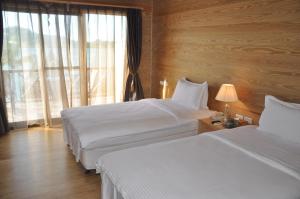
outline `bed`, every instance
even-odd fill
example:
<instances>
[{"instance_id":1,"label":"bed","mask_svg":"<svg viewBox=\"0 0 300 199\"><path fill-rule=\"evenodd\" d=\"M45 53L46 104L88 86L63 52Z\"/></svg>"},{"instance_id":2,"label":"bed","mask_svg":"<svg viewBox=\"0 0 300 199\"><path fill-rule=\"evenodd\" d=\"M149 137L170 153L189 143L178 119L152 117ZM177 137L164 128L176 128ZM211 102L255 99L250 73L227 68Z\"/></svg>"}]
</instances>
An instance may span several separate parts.
<instances>
[{"instance_id":1,"label":"bed","mask_svg":"<svg viewBox=\"0 0 300 199\"><path fill-rule=\"evenodd\" d=\"M174 103L170 100L146 99L135 102L131 102L91 107L84 109L81 108L62 112L62 117L64 125L64 135L65 141L71 148L76 158L76 161L80 161L85 169L95 169L95 161L102 155L109 152L126 148L136 146L193 135L197 134L198 126L198 118L205 118L211 116L214 112L207 109L195 110L184 107Z\"/></svg>"},{"instance_id":2,"label":"bed","mask_svg":"<svg viewBox=\"0 0 300 199\"><path fill-rule=\"evenodd\" d=\"M300 198L300 149L299 145L284 142L274 137L263 134L256 129L256 126L246 126L230 130L223 130L212 133L207 133L177 140L140 147L120 151L105 155L100 158L97 163L97 171L101 173L102 183L102 199L150 199L157 198L161 199L204 198L228 198L232 199L251 198Z\"/></svg>"},{"instance_id":3,"label":"bed","mask_svg":"<svg viewBox=\"0 0 300 199\"><path fill-rule=\"evenodd\" d=\"M174 95L171 99L164 100L160 99L145 99L139 101L105 105L82 107L63 110L61 113L64 130L64 140L70 147L77 161L80 161L86 170L95 169L96 160L101 156L109 152L123 149L138 146L195 135L198 131L198 119L210 117L216 112L207 109L207 83L203 84L196 84L182 80L176 88Z\"/></svg>"},{"instance_id":4,"label":"bed","mask_svg":"<svg viewBox=\"0 0 300 199\"><path fill-rule=\"evenodd\" d=\"M300 106L287 107L274 101L278 105L265 109L261 117L259 126L250 125L233 129L227 129L145 146L128 149L104 155L97 162L97 172L101 173L102 185L102 199L179 199L186 198L193 199L228 198L233 199L250 198L270 198L275 199L300 198L300 138L299 133ZM291 123L287 122L291 127L287 128L283 123L284 119L292 119ZM279 111L281 115L273 114ZM268 124L273 121L273 126Z\"/></svg>"}]
</instances>

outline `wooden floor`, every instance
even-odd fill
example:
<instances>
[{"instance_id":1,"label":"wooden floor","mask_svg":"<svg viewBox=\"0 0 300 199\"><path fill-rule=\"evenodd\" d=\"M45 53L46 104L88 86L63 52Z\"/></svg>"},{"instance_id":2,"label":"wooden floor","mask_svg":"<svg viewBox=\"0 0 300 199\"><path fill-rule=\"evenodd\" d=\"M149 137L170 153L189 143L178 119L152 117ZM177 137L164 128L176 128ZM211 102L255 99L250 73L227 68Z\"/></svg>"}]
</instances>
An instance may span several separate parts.
<instances>
[{"instance_id":1,"label":"wooden floor","mask_svg":"<svg viewBox=\"0 0 300 199\"><path fill-rule=\"evenodd\" d=\"M26 198L40 198L44 199L53 198L66 198L79 199L100 198L100 177L94 173L86 174L80 164L76 163L71 152L63 141L62 129L56 129L34 128L34 129L12 132L7 135L0 136L0 199L9 198L13 199Z\"/></svg>"}]
</instances>

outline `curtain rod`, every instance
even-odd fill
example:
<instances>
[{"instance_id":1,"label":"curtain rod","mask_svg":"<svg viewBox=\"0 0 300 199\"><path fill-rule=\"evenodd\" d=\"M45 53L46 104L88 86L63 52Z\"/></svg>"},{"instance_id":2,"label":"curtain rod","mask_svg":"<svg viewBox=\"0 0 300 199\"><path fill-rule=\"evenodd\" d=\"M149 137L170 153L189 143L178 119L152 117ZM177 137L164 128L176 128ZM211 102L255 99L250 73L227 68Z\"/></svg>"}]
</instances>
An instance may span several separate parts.
<instances>
[{"instance_id":1,"label":"curtain rod","mask_svg":"<svg viewBox=\"0 0 300 199\"><path fill-rule=\"evenodd\" d=\"M146 6L142 5L138 5L130 3L121 3L103 2L98 1L92 0L94 1L88 0L87 1L81 0L44 0L35 0L36 2L49 3L54 3L69 4L80 5L97 6L109 7L126 8L130 8L139 9L143 11L145 10L149 10Z\"/></svg>"}]
</instances>

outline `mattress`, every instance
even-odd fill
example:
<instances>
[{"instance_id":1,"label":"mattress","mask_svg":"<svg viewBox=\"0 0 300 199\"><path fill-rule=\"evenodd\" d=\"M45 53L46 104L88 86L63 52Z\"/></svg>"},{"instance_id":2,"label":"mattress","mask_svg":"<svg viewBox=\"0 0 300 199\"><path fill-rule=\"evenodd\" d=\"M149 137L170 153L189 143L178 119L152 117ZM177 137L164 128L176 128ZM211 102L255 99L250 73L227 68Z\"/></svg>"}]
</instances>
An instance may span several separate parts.
<instances>
[{"instance_id":1,"label":"mattress","mask_svg":"<svg viewBox=\"0 0 300 199\"><path fill-rule=\"evenodd\" d=\"M82 149L81 153L80 154L80 161L84 168L88 170L95 169L96 169L96 162L98 158L105 154L112 152L134 147L147 145L149 144L161 142L180 138L196 135L197 133L197 129L196 129L189 131L183 128L179 128L183 130L184 131L179 131L179 129L174 128L174 131L178 131L176 132L178 133L167 136L159 136L151 138L141 140L134 142L122 143L122 144L106 147L99 147L92 149ZM169 131L173 129L171 128L169 129L168 129L157 131L157 133L164 133L164 131Z\"/></svg>"},{"instance_id":2,"label":"mattress","mask_svg":"<svg viewBox=\"0 0 300 199\"><path fill-rule=\"evenodd\" d=\"M178 199L187 198L191 199L212 198L216 199L221 198L239 199L244 198L270 198L274 199L291 198L300 198L300 147L298 144L257 130L256 126L246 126L228 130L222 130L170 141L139 147L124 150L110 153L103 156L97 161L97 171L101 172L102 180L102 199L150 199L154 198L167 199Z\"/></svg>"},{"instance_id":3,"label":"mattress","mask_svg":"<svg viewBox=\"0 0 300 199\"><path fill-rule=\"evenodd\" d=\"M108 149L119 148L118 146L137 146L143 143L150 143L162 140L167 140L164 138L181 137L177 134L184 134L187 132L197 134L198 124L197 119L211 116L215 112L205 109L196 111L174 103L170 100L148 99L135 102L129 102L116 104L85 107L64 110L61 114L63 122L65 142L70 146L77 161L82 161L83 157L81 153L94 150L95 151L100 148L109 153ZM103 154L99 152L99 156Z\"/></svg>"}]
</instances>

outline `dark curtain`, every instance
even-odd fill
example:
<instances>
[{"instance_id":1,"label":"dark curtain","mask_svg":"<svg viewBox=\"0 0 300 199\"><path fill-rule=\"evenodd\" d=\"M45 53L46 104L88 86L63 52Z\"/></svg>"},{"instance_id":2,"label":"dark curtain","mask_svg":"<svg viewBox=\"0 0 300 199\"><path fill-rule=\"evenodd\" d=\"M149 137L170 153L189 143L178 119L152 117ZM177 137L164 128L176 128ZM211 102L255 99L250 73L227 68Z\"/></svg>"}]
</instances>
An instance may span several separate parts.
<instances>
[{"instance_id":1,"label":"dark curtain","mask_svg":"<svg viewBox=\"0 0 300 199\"><path fill-rule=\"evenodd\" d=\"M2 69L2 59L3 41L3 22L2 9L2 5L0 2L0 134L3 134L9 131L8 123L4 101L4 90L3 86Z\"/></svg>"},{"instance_id":2,"label":"dark curtain","mask_svg":"<svg viewBox=\"0 0 300 199\"><path fill-rule=\"evenodd\" d=\"M138 74L138 70L140 63L141 56L142 40L142 19L141 10L135 9L128 9L127 14L127 58L128 62L129 74L126 83L125 94L124 99L125 101L129 101L143 99L144 97L143 88Z\"/></svg>"}]
</instances>

